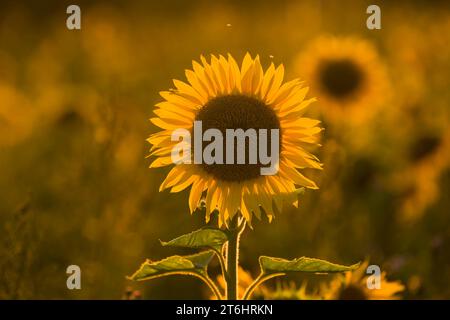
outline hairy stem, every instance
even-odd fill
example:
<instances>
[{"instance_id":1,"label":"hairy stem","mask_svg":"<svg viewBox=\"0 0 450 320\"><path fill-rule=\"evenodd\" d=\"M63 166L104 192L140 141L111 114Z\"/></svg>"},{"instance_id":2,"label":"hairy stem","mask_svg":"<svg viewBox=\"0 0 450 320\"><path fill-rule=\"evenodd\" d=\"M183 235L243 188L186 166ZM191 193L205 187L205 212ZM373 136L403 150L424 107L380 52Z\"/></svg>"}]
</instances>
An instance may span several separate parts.
<instances>
[{"instance_id":1,"label":"hairy stem","mask_svg":"<svg viewBox=\"0 0 450 320\"><path fill-rule=\"evenodd\" d=\"M225 263L225 259L223 255L221 250L214 250L215 253L218 258L221 269L221 272L224 279L226 279L227 275L226 267Z\"/></svg>"},{"instance_id":2,"label":"hairy stem","mask_svg":"<svg viewBox=\"0 0 450 320\"><path fill-rule=\"evenodd\" d=\"M217 300L222 300L223 298L217 286L216 285L208 275L207 274L199 278L201 279L205 282L214 294L216 296Z\"/></svg>"},{"instance_id":3,"label":"hairy stem","mask_svg":"<svg viewBox=\"0 0 450 320\"><path fill-rule=\"evenodd\" d=\"M239 250L239 244L240 236L243 231L245 227L245 221L239 221L237 213L235 218L231 220L229 228L229 238L227 246L227 252L226 256L227 268L226 276L227 290L226 294L227 300L238 300L238 272Z\"/></svg>"}]
</instances>

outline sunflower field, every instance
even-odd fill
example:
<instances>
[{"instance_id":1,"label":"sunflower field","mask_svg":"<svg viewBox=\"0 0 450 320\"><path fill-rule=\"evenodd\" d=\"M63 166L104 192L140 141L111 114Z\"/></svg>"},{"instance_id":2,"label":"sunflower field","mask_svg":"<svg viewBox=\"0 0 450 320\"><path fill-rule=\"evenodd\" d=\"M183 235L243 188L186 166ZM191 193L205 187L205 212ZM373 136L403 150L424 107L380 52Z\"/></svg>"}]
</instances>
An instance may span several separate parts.
<instances>
[{"instance_id":1,"label":"sunflower field","mask_svg":"<svg viewBox=\"0 0 450 320\"><path fill-rule=\"evenodd\" d=\"M222 299L358 300L375 299L450 299L450 4L445 1L379 1L381 28L368 28L370 1L268 1L78 1L81 28L68 28L68 3L57 1L24 2L1 1L0 12L0 299ZM174 129L197 140L196 122L221 134L230 128L277 130L278 135L267 139L272 151L279 154L275 175L261 175L261 164L225 164L225 159L240 159L241 153L230 154L224 139L223 163L199 163L193 150L194 163L173 164ZM69 290L67 268L75 264L81 271L81 289ZM370 288L371 267L380 269L379 288ZM161 277L176 271L196 277ZM206 149L204 141L194 148Z\"/></svg>"}]
</instances>

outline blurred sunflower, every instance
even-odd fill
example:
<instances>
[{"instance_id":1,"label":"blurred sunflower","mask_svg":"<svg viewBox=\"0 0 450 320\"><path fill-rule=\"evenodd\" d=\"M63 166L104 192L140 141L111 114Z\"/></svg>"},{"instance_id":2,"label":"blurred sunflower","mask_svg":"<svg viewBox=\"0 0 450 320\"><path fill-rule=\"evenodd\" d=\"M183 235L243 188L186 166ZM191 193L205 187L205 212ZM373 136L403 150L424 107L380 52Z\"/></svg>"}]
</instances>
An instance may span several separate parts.
<instances>
[{"instance_id":1,"label":"blurred sunflower","mask_svg":"<svg viewBox=\"0 0 450 320\"><path fill-rule=\"evenodd\" d=\"M404 221L413 221L421 217L427 208L436 201L440 193L439 183L439 179L442 173L450 167L450 130L448 129L443 131L440 135L435 133L420 134L410 143L408 156L410 164L395 174L392 181L393 187L405 195L400 205L400 219Z\"/></svg>"},{"instance_id":2,"label":"blurred sunflower","mask_svg":"<svg viewBox=\"0 0 450 320\"><path fill-rule=\"evenodd\" d=\"M302 284L299 289L294 282L285 283L283 282L277 282L277 286L276 286L275 290L266 289L265 294L265 298L269 300L321 300L320 296L316 290L311 293L307 292L307 283L305 280Z\"/></svg>"},{"instance_id":3,"label":"blurred sunflower","mask_svg":"<svg viewBox=\"0 0 450 320\"><path fill-rule=\"evenodd\" d=\"M0 146L11 146L21 142L32 135L35 125L36 127L37 119L36 112L28 98L18 89L10 85L4 84L0 82L0 100L2 105L0 109Z\"/></svg>"},{"instance_id":4,"label":"blurred sunflower","mask_svg":"<svg viewBox=\"0 0 450 320\"><path fill-rule=\"evenodd\" d=\"M386 273L382 271L380 283L380 289L368 289L367 284L368 276L365 276L365 271L368 265L368 261L365 261L357 270L338 275L327 285L321 287L321 294L325 300L392 300L401 298L397 295L403 291L404 291L404 285L399 281L388 281L386 278Z\"/></svg>"},{"instance_id":5,"label":"blurred sunflower","mask_svg":"<svg viewBox=\"0 0 450 320\"><path fill-rule=\"evenodd\" d=\"M297 57L296 62L297 68L307 81L311 82L314 89L321 102L323 116L330 122L342 122L345 118L346 122L360 123L370 118L375 112L377 108L387 96L386 84L387 78L385 68L381 62L373 45L365 40L352 37L340 37L322 36L312 42L306 50Z\"/></svg>"},{"instance_id":6,"label":"blurred sunflower","mask_svg":"<svg viewBox=\"0 0 450 320\"><path fill-rule=\"evenodd\" d=\"M163 130L150 136L148 140L152 146L150 155L158 157L151 163L150 168L172 165L171 152L178 141L171 141L173 131L182 128L192 132L194 121L201 121L203 130L214 128L220 130L224 136L226 129L279 129L280 139L278 170L275 175L260 175L261 164L177 164L169 173L159 189L171 188L171 192L178 192L190 186L189 206L191 213L198 207L202 194L206 193L205 205L207 223L212 212L218 209L219 215L219 226L226 225L239 212L250 224L253 214L260 219L261 212L266 213L270 222L274 215L274 208L280 209L284 201L297 205L297 195L298 187L317 188L315 183L300 173L297 169L310 168L321 169L321 165L316 157L304 149L309 145L316 145L318 140L317 134L323 129L318 127L319 121L303 117L306 108L315 98L304 100L308 90L297 78L283 84L284 70L283 64L276 67L272 63L265 73L261 66L259 56L252 58L247 52L240 69L232 56L225 57L212 55L210 64L202 55L200 64L193 60L193 70L186 70L187 83L174 79L176 89L159 93L166 100L157 104L156 117L149 120ZM192 159L193 154L183 155Z\"/></svg>"},{"instance_id":7,"label":"blurred sunflower","mask_svg":"<svg viewBox=\"0 0 450 320\"><path fill-rule=\"evenodd\" d=\"M260 285L255 289L250 297L253 300L320 300L321 298L317 290L311 293L307 293L307 283L303 282L299 289L294 282L289 282L289 283L278 281L276 285L275 289L269 287L265 285ZM239 266L238 271L239 276L238 277L239 282L238 285L238 294L239 298L241 300L246 290L253 282L255 280L250 273ZM217 276L217 281L221 289L226 291L226 283L222 275ZM215 300L216 298L213 294L208 298Z\"/></svg>"}]
</instances>

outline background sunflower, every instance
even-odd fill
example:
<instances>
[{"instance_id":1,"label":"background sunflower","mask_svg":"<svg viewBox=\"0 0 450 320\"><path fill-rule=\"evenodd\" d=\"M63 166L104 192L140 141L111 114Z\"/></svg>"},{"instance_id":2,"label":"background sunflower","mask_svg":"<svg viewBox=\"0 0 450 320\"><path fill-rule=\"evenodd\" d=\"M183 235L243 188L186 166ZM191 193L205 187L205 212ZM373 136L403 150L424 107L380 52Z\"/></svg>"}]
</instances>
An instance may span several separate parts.
<instances>
[{"instance_id":1,"label":"background sunflower","mask_svg":"<svg viewBox=\"0 0 450 320\"><path fill-rule=\"evenodd\" d=\"M322 287L320 295L327 300L390 300L399 299L401 294L405 288L401 282L397 281L388 281L385 272L382 273L379 282L379 288L368 288L367 282L370 278L365 273L369 264L366 260L359 269L345 274L336 276L329 284Z\"/></svg>"},{"instance_id":2,"label":"background sunflower","mask_svg":"<svg viewBox=\"0 0 450 320\"><path fill-rule=\"evenodd\" d=\"M390 95L387 75L385 67L380 60L377 50L370 40L349 36L345 37L327 36L322 36L312 41L301 53L296 60L297 69L311 84L321 99L320 103L322 115L331 123L339 126L342 122L359 124L372 116Z\"/></svg>"}]
</instances>

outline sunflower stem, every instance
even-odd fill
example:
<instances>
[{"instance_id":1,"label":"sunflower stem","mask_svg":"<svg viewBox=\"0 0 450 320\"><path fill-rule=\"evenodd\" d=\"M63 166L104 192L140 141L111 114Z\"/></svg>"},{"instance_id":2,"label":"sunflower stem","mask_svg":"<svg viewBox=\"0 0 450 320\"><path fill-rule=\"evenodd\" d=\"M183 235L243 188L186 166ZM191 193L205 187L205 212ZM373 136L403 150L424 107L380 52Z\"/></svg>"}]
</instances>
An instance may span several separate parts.
<instances>
[{"instance_id":1,"label":"sunflower stem","mask_svg":"<svg viewBox=\"0 0 450 320\"><path fill-rule=\"evenodd\" d=\"M221 269L222 276L223 276L225 280L227 276L226 269L226 264L225 259L223 254L223 250L215 250L215 252L218 258Z\"/></svg>"},{"instance_id":2,"label":"sunflower stem","mask_svg":"<svg viewBox=\"0 0 450 320\"><path fill-rule=\"evenodd\" d=\"M227 289L226 296L227 300L238 300L238 274L239 252L239 246L240 236L243 231L245 227L245 221L238 221L238 214L236 214L235 218L230 221L229 230L229 238L227 246L227 252L226 256L227 264L227 278L226 276Z\"/></svg>"},{"instance_id":3,"label":"sunflower stem","mask_svg":"<svg viewBox=\"0 0 450 320\"><path fill-rule=\"evenodd\" d=\"M213 293L215 296L217 300L222 300L223 298L220 292L220 291L216 285L212 280L206 273L204 276L200 277L207 285Z\"/></svg>"}]
</instances>

